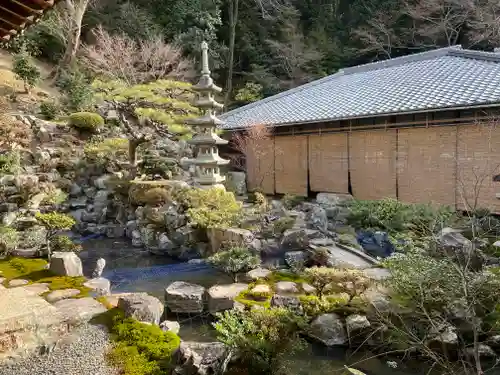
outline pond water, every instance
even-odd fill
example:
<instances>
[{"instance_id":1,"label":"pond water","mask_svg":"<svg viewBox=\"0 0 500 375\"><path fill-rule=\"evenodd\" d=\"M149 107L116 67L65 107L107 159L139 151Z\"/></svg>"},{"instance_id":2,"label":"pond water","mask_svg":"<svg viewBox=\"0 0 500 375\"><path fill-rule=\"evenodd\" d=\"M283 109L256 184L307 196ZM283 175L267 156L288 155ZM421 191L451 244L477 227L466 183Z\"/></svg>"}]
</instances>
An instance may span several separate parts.
<instances>
[{"instance_id":1,"label":"pond water","mask_svg":"<svg viewBox=\"0 0 500 375\"><path fill-rule=\"evenodd\" d=\"M218 284L224 284L233 282L228 276L205 265L197 265L182 263L170 258L153 255L146 251L132 247L129 242L123 240L103 239L95 239L83 242L83 250L80 254L86 276L90 276L99 257L106 259L106 266L103 276L111 280L113 293L128 292L146 292L164 301L164 290L171 282L180 280L199 284L208 287ZM373 358L373 354L368 352L360 352L352 354L347 350L341 348L327 349L320 345L311 345L306 351L293 357L289 364L289 375L310 375L343 374L344 365L355 364L355 368L365 372L369 375L423 375L427 373L424 365L412 363L399 364L396 369L389 367L384 360ZM180 335L183 340L190 341L202 341L209 342L215 340L215 333L211 325L213 318L207 313L192 315L172 315L167 318L179 321L181 328Z\"/></svg>"}]
</instances>

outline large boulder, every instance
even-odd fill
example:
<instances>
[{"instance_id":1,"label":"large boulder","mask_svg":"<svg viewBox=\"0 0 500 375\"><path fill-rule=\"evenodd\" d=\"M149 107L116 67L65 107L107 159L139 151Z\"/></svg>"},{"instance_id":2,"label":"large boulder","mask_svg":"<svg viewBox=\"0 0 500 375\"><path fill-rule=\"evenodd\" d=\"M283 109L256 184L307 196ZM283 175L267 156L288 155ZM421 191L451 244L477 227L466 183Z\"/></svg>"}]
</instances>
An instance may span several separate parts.
<instances>
[{"instance_id":1,"label":"large boulder","mask_svg":"<svg viewBox=\"0 0 500 375\"><path fill-rule=\"evenodd\" d=\"M294 296L290 296L275 294L271 300L271 306L276 307L285 308L290 310L299 315L303 315L303 310L302 306L298 297Z\"/></svg>"},{"instance_id":2,"label":"large boulder","mask_svg":"<svg viewBox=\"0 0 500 375\"><path fill-rule=\"evenodd\" d=\"M177 366L174 371L173 375L220 375L225 373L228 363L231 357L231 353L225 345L219 342L209 342L205 343L191 342L181 342L180 346L175 355L175 359Z\"/></svg>"},{"instance_id":3,"label":"large boulder","mask_svg":"<svg viewBox=\"0 0 500 375\"><path fill-rule=\"evenodd\" d=\"M309 227L319 230L323 232L327 230L328 223L328 219L327 214L325 209L320 206L316 204L308 203L303 203L302 208L306 213L306 221Z\"/></svg>"},{"instance_id":4,"label":"large boulder","mask_svg":"<svg viewBox=\"0 0 500 375\"><path fill-rule=\"evenodd\" d=\"M280 242L280 246L282 249L290 251L303 250L307 248L309 243L308 232L304 229L299 228L295 229L286 229Z\"/></svg>"},{"instance_id":5,"label":"large boulder","mask_svg":"<svg viewBox=\"0 0 500 375\"><path fill-rule=\"evenodd\" d=\"M328 218L341 223L345 222L350 210L346 207L347 203L353 199L352 195L348 194L326 193L319 193L316 198L316 202L324 209Z\"/></svg>"},{"instance_id":6,"label":"large boulder","mask_svg":"<svg viewBox=\"0 0 500 375\"><path fill-rule=\"evenodd\" d=\"M208 236L210 241L211 247L211 251L215 253L220 250L221 246L224 244L235 244L240 245L251 246L251 245L255 238L254 234L250 230L238 228L213 228L208 230Z\"/></svg>"},{"instance_id":7,"label":"large boulder","mask_svg":"<svg viewBox=\"0 0 500 375\"><path fill-rule=\"evenodd\" d=\"M436 251L438 256L449 256L459 263L474 269L480 269L484 263L484 258L480 251L473 246L472 242L462 235L459 231L452 228L443 228L436 239Z\"/></svg>"},{"instance_id":8,"label":"large boulder","mask_svg":"<svg viewBox=\"0 0 500 375\"><path fill-rule=\"evenodd\" d=\"M363 315L355 314L349 315L346 319L346 327L350 342L360 342L364 341L367 331L371 325L367 317Z\"/></svg>"},{"instance_id":9,"label":"large boulder","mask_svg":"<svg viewBox=\"0 0 500 375\"><path fill-rule=\"evenodd\" d=\"M180 281L175 281L166 288L165 295L165 300L166 306L171 312L178 313L201 313L204 309L204 300L205 288L199 285Z\"/></svg>"},{"instance_id":10,"label":"large boulder","mask_svg":"<svg viewBox=\"0 0 500 375\"><path fill-rule=\"evenodd\" d=\"M90 297L84 297L86 298L70 299L66 299L60 300L54 303L54 305L60 313L64 316L65 320L72 324L76 324L88 321L97 315L106 312L107 310L103 305L94 299Z\"/></svg>"},{"instance_id":11,"label":"large boulder","mask_svg":"<svg viewBox=\"0 0 500 375\"><path fill-rule=\"evenodd\" d=\"M390 242L389 237L387 233L382 231L377 231L373 232L367 231L362 231L357 234L357 241L365 251L369 254L374 257L379 257L384 258L390 256L395 250L394 245Z\"/></svg>"},{"instance_id":12,"label":"large boulder","mask_svg":"<svg viewBox=\"0 0 500 375\"><path fill-rule=\"evenodd\" d=\"M70 276L74 277L83 276L83 271L81 259L73 252L54 252L52 255L49 268L52 273L59 276Z\"/></svg>"},{"instance_id":13,"label":"large boulder","mask_svg":"<svg viewBox=\"0 0 500 375\"><path fill-rule=\"evenodd\" d=\"M126 317L132 317L139 321L152 323L153 324L159 324L164 311L164 307L161 301L155 297L151 296L146 293L133 293L120 297L118 300L118 306L124 313Z\"/></svg>"},{"instance_id":14,"label":"large boulder","mask_svg":"<svg viewBox=\"0 0 500 375\"><path fill-rule=\"evenodd\" d=\"M84 283L84 286L92 290L96 295L101 296L106 296L110 294L111 286L110 281L107 279L102 277L99 277L91 279Z\"/></svg>"},{"instance_id":15,"label":"large boulder","mask_svg":"<svg viewBox=\"0 0 500 375\"><path fill-rule=\"evenodd\" d=\"M234 284L222 285L217 285L212 287L207 291L208 307L208 311L213 314L217 312L232 309L234 306L234 299L243 291L247 289L248 285L241 283L232 283Z\"/></svg>"},{"instance_id":16,"label":"large boulder","mask_svg":"<svg viewBox=\"0 0 500 375\"><path fill-rule=\"evenodd\" d=\"M334 313L324 314L317 317L311 322L308 332L309 336L321 342L327 346L332 346L345 345L347 342L347 336L343 321L340 316Z\"/></svg>"},{"instance_id":17,"label":"large boulder","mask_svg":"<svg viewBox=\"0 0 500 375\"><path fill-rule=\"evenodd\" d=\"M244 172L232 171L227 173L228 181L227 180L228 186L229 184L228 190L233 192L237 195L241 196L247 194L246 178L246 174Z\"/></svg>"}]
</instances>

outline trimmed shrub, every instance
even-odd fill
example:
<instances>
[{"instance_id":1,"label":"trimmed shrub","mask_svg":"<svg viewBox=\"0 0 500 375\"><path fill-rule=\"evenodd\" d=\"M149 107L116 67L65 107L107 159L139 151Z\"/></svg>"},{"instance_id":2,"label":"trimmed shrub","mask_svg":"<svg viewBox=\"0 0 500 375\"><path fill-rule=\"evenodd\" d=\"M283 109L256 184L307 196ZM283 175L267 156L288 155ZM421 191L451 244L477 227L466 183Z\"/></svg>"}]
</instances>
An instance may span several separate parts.
<instances>
[{"instance_id":1,"label":"trimmed shrub","mask_svg":"<svg viewBox=\"0 0 500 375\"><path fill-rule=\"evenodd\" d=\"M144 202L152 206L158 206L167 203L171 198L169 191L167 189L160 187L155 187L151 189L150 189L144 193Z\"/></svg>"},{"instance_id":2,"label":"trimmed shrub","mask_svg":"<svg viewBox=\"0 0 500 375\"><path fill-rule=\"evenodd\" d=\"M74 243L71 239L71 238L65 235L55 235L51 240L51 244L53 251L66 252L78 252L82 250L82 247L79 245Z\"/></svg>"},{"instance_id":3,"label":"trimmed shrub","mask_svg":"<svg viewBox=\"0 0 500 375\"><path fill-rule=\"evenodd\" d=\"M40 104L40 114L47 120L53 120L58 116L61 111L59 106L56 102L52 101L45 101Z\"/></svg>"},{"instance_id":4,"label":"trimmed shrub","mask_svg":"<svg viewBox=\"0 0 500 375\"><path fill-rule=\"evenodd\" d=\"M0 255L8 255L10 251L15 249L19 242L19 234L14 228L2 226L0 228Z\"/></svg>"},{"instance_id":5,"label":"trimmed shrub","mask_svg":"<svg viewBox=\"0 0 500 375\"><path fill-rule=\"evenodd\" d=\"M63 103L69 111L81 111L89 108L93 100L94 91L86 75L77 69L63 72L56 83L57 86L65 96L63 99Z\"/></svg>"},{"instance_id":6,"label":"trimmed shrub","mask_svg":"<svg viewBox=\"0 0 500 375\"><path fill-rule=\"evenodd\" d=\"M283 371L284 359L303 347L299 334L301 330L305 325L305 321L289 310L281 308L272 308L270 309L244 311L232 310L217 314L217 321L214 326L218 334L218 340L239 354L240 362L248 373L254 374L277 374Z\"/></svg>"},{"instance_id":7,"label":"trimmed shrub","mask_svg":"<svg viewBox=\"0 0 500 375\"><path fill-rule=\"evenodd\" d=\"M70 115L69 119L69 123L72 127L76 128L81 131L96 132L99 127L104 125L104 119L99 114L90 112L77 112Z\"/></svg>"},{"instance_id":8,"label":"trimmed shrub","mask_svg":"<svg viewBox=\"0 0 500 375\"><path fill-rule=\"evenodd\" d=\"M139 322L131 318L125 318L122 312L117 312L113 319L111 330L113 340L117 343L109 354L109 358L113 364L121 368L124 375L148 375L168 373L171 368L172 356L180 344L180 338L172 332L163 332L160 327Z\"/></svg>"},{"instance_id":9,"label":"trimmed shrub","mask_svg":"<svg viewBox=\"0 0 500 375\"><path fill-rule=\"evenodd\" d=\"M281 235L287 230L292 228L295 222L295 219L291 217L281 217L273 222L273 233L276 235Z\"/></svg>"},{"instance_id":10,"label":"trimmed shrub","mask_svg":"<svg viewBox=\"0 0 500 375\"><path fill-rule=\"evenodd\" d=\"M41 74L40 71L31 58L27 52L23 51L22 52L14 56L13 68L12 70L15 74L17 78L21 79L24 83L25 90L27 92L39 82Z\"/></svg>"},{"instance_id":11,"label":"trimmed shrub","mask_svg":"<svg viewBox=\"0 0 500 375\"><path fill-rule=\"evenodd\" d=\"M191 189L187 191L186 199L188 206L187 214L190 220L191 224L199 228L225 228L237 225L241 217L242 209L241 203L237 201L234 194L218 188L205 189Z\"/></svg>"},{"instance_id":12,"label":"trimmed shrub","mask_svg":"<svg viewBox=\"0 0 500 375\"><path fill-rule=\"evenodd\" d=\"M260 265L260 258L256 255L252 254L248 248L240 246L236 246L224 251L219 252L208 258L208 262L215 267L232 276L234 282L236 282L238 273L250 271Z\"/></svg>"}]
</instances>

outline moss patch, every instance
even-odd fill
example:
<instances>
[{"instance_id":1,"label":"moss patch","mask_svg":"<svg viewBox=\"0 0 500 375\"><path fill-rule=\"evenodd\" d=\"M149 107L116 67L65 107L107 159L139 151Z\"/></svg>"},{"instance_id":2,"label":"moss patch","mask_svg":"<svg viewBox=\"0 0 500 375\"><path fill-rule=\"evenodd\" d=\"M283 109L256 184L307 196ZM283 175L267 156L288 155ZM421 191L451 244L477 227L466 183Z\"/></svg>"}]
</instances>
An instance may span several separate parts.
<instances>
[{"instance_id":1,"label":"moss patch","mask_svg":"<svg viewBox=\"0 0 500 375\"><path fill-rule=\"evenodd\" d=\"M244 305L245 307L250 308L254 306L258 306L266 308L270 308L270 304L272 296L272 293L268 296L264 298L264 296L257 296L249 290L242 291L236 298L235 296L235 301L240 303Z\"/></svg>"},{"instance_id":2,"label":"moss patch","mask_svg":"<svg viewBox=\"0 0 500 375\"><path fill-rule=\"evenodd\" d=\"M83 277L55 276L53 273L46 269L47 261L43 259L29 259L13 257L5 260L0 260L0 269L1 273L0 277L4 277L6 280L4 283L6 286L11 279L23 279L28 280L30 284L37 283L47 283L50 291L65 289L79 289L81 293L73 298L80 298L88 296L91 289L82 285L87 280Z\"/></svg>"},{"instance_id":3,"label":"moss patch","mask_svg":"<svg viewBox=\"0 0 500 375\"><path fill-rule=\"evenodd\" d=\"M270 281L274 283L281 281L288 281L298 283L308 282L305 278L300 275L289 272L283 271L275 271L271 274Z\"/></svg>"},{"instance_id":4,"label":"moss patch","mask_svg":"<svg viewBox=\"0 0 500 375\"><path fill-rule=\"evenodd\" d=\"M118 308L113 308L95 318L92 322L95 323L104 324L109 327L114 346L107 356L112 365L119 367L124 375L153 375L170 373L172 366L172 356L175 351L180 345L180 338L171 332L163 332L158 326L141 323L131 318L125 318L122 312Z\"/></svg>"}]
</instances>

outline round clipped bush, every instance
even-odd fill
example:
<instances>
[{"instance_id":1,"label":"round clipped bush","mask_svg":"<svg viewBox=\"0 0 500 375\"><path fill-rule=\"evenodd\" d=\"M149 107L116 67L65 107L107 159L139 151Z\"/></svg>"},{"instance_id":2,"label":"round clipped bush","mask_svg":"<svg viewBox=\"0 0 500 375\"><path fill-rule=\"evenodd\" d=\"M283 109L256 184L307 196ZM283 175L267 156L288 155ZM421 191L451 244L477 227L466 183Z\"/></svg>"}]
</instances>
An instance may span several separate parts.
<instances>
[{"instance_id":1,"label":"round clipped bush","mask_svg":"<svg viewBox=\"0 0 500 375\"><path fill-rule=\"evenodd\" d=\"M69 124L73 127L83 131L96 132L99 127L104 125L104 121L103 117L96 113L88 112L77 112L70 115L69 120Z\"/></svg>"},{"instance_id":2,"label":"round clipped bush","mask_svg":"<svg viewBox=\"0 0 500 375\"><path fill-rule=\"evenodd\" d=\"M156 187L151 189L150 189L144 193L144 197L143 198L145 203L151 205L151 206L155 206L164 204L170 200L170 194L168 190L164 188L160 187Z\"/></svg>"}]
</instances>

